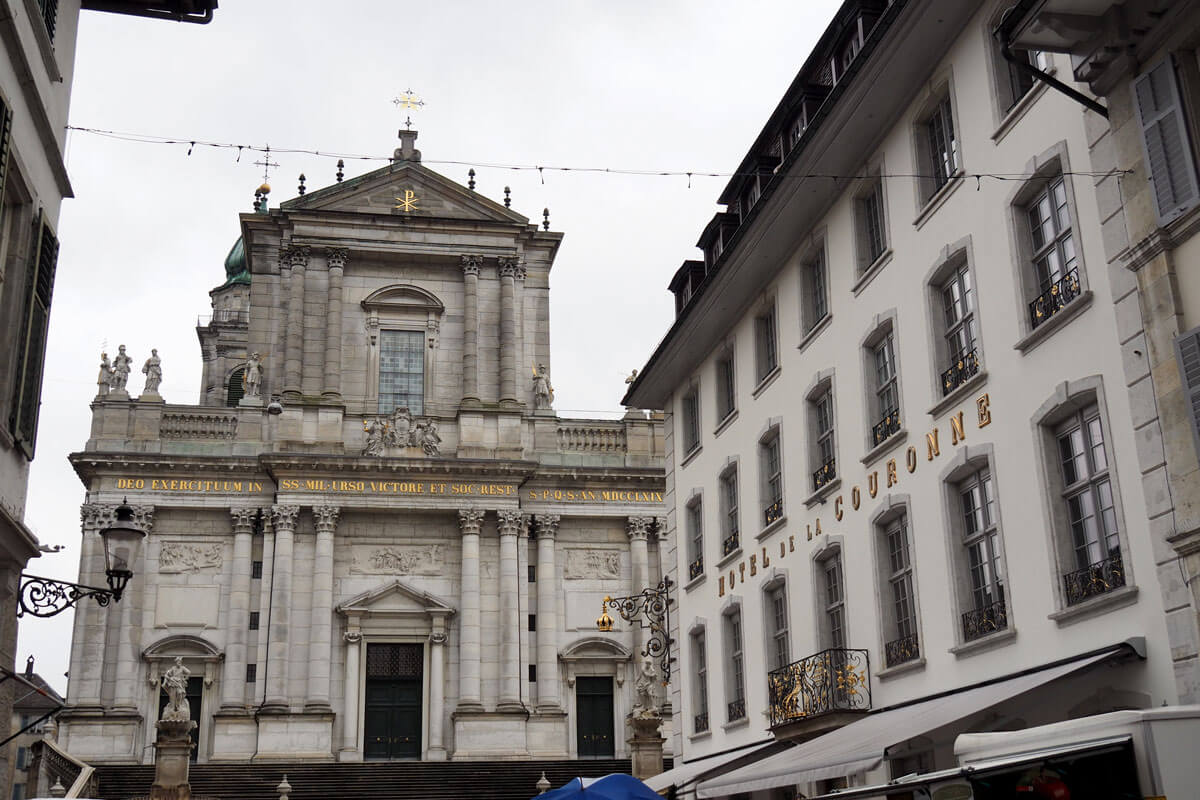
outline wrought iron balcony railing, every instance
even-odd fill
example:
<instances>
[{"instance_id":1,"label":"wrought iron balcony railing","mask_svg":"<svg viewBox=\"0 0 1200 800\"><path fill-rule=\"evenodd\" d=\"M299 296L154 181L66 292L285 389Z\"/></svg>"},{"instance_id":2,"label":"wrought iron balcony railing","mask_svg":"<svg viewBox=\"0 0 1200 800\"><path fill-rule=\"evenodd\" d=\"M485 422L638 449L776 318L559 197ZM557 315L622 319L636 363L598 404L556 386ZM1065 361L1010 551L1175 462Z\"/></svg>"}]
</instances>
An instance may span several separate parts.
<instances>
[{"instance_id":1,"label":"wrought iron balcony railing","mask_svg":"<svg viewBox=\"0 0 1200 800\"><path fill-rule=\"evenodd\" d=\"M740 537L738 532L735 531L725 538L722 543L722 556L728 555L738 550L740 543Z\"/></svg>"},{"instance_id":2,"label":"wrought iron balcony railing","mask_svg":"<svg viewBox=\"0 0 1200 800\"><path fill-rule=\"evenodd\" d=\"M1005 630L1008 626L1006 601L1002 599L981 608L969 610L962 615L962 621L964 641L968 642L998 631Z\"/></svg>"},{"instance_id":3,"label":"wrought iron balcony railing","mask_svg":"<svg viewBox=\"0 0 1200 800\"><path fill-rule=\"evenodd\" d=\"M769 672L768 681L771 722L772 727L808 719L833 712L848 711L868 711L871 704L868 654L866 650L833 648L825 650Z\"/></svg>"},{"instance_id":4,"label":"wrought iron balcony railing","mask_svg":"<svg viewBox=\"0 0 1200 800\"><path fill-rule=\"evenodd\" d=\"M813 492L818 491L836 477L836 459L830 459L813 473Z\"/></svg>"},{"instance_id":5,"label":"wrought iron balcony railing","mask_svg":"<svg viewBox=\"0 0 1200 800\"><path fill-rule=\"evenodd\" d=\"M707 711L705 712L699 713L694 716L694 733L702 733L709 730L709 715Z\"/></svg>"},{"instance_id":6,"label":"wrought iron balcony railing","mask_svg":"<svg viewBox=\"0 0 1200 800\"><path fill-rule=\"evenodd\" d=\"M1029 308L1032 328L1038 327L1064 308L1081 294L1081 289L1077 269L1072 269L1029 304Z\"/></svg>"},{"instance_id":7,"label":"wrought iron balcony railing","mask_svg":"<svg viewBox=\"0 0 1200 800\"><path fill-rule=\"evenodd\" d=\"M783 517L783 500L779 499L768 505L764 511L764 525L767 526L779 519Z\"/></svg>"},{"instance_id":8,"label":"wrought iron balcony railing","mask_svg":"<svg viewBox=\"0 0 1200 800\"><path fill-rule=\"evenodd\" d=\"M746 714L745 703L745 698L741 698L727 704L727 722L733 722L745 718Z\"/></svg>"},{"instance_id":9,"label":"wrought iron balcony railing","mask_svg":"<svg viewBox=\"0 0 1200 800\"><path fill-rule=\"evenodd\" d=\"M978 349L974 348L968 352L958 355L950 368L941 373L941 383L945 397L978 373L980 368Z\"/></svg>"},{"instance_id":10,"label":"wrought iron balcony railing","mask_svg":"<svg viewBox=\"0 0 1200 800\"><path fill-rule=\"evenodd\" d=\"M878 446L900 430L901 423L899 410L895 407L885 412L882 419L872 427L872 446Z\"/></svg>"},{"instance_id":11,"label":"wrought iron balcony railing","mask_svg":"<svg viewBox=\"0 0 1200 800\"><path fill-rule=\"evenodd\" d=\"M1121 553L1116 553L1106 558L1074 572L1063 575L1067 605L1074 605L1093 597L1112 591L1125 585L1125 577Z\"/></svg>"},{"instance_id":12,"label":"wrought iron balcony railing","mask_svg":"<svg viewBox=\"0 0 1200 800\"><path fill-rule=\"evenodd\" d=\"M699 575L703 574L704 570L703 555L693 560L689 565L689 580L697 578Z\"/></svg>"},{"instance_id":13,"label":"wrought iron balcony railing","mask_svg":"<svg viewBox=\"0 0 1200 800\"><path fill-rule=\"evenodd\" d=\"M920 658L919 640L917 634L913 634L885 643L885 659L887 667L892 667Z\"/></svg>"}]
</instances>

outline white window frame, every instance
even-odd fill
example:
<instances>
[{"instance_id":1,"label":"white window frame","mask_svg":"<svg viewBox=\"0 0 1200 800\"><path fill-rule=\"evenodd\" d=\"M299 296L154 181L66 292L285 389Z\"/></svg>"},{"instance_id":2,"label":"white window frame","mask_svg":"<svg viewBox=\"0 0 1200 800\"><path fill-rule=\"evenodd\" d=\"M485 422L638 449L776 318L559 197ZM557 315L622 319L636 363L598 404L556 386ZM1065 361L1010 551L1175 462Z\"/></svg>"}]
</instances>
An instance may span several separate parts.
<instances>
[{"instance_id":1,"label":"white window frame","mask_svg":"<svg viewBox=\"0 0 1200 800\"><path fill-rule=\"evenodd\" d=\"M715 363L715 381L717 425L719 427L737 411L736 368L734 350L732 346L727 346L717 357Z\"/></svg>"},{"instance_id":2,"label":"white window frame","mask_svg":"<svg viewBox=\"0 0 1200 800\"><path fill-rule=\"evenodd\" d=\"M776 305L773 298L754 320L756 363L756 384L760 385L770 377L779 367L778 328L778 319Z\"/></svg>"},{"instance_id":3,"label":"white window frame","mask_svg":"<svg viewBox=\"0 0 1200 800\"><path fill-rule=\"evenodd\" d=\"M778 503L781 507L780 519L786 510L783 506L785 493L783 474L783 458L781 432L779 424L772 424L767 431L759 440L760 505L763 515L761 521L764 528L770 523L765 522L767 510Z\"/></svg>"},{"instance_id":4,"label":"white window frame","mask_svg":"<svg viewBox=\"0 0 1200 800\"><path fill-rule=\"evenodd\" d=\"M740 517L739 502L740 494L738 468L736 462L723 471L718 478L721 542L722 557L737 551L740 547Z\"/></svg>"},{"instance_id":5,"label":"white window frame","mask_svg":"<svg viewBox=\"0 0 1200 800\"><path fill-rule=\"evenodd\" d=\"M702 624L693 628L690 634L691 650L693 672L692 701L693 705L692 728L693 735L705 733L711 730L711 719L709 715L708 670L706 643L706 629ZM704 725L701 729L698 722L702 714L704 718Z\"/></svg>"},{"instance_id":6,"label":"white window frame","mask_svg":"<svg viewBox=\"0 0 1200 800\"><path fill-rule=\"evenodd\" d=\"M746 707L744 633L744 621L740 602L732 604L724 611L722 621L724 632L726 662L725 666L726 680L726 723L735 723L748 719L748 711ZM738 709L740 703L740 715L734 716Z\"/></svg>"},{"instance_id":7,"label":"white window frame","mask_svg":"<svg viewBox=\"0 0 1200 800\"><path fill-rule=\"evenodd\" d=\"M791 662L791 653L788 599L786 581L781 577L764 587L763 597L764 603L764 619L768 623L767 640L767 669L770 671L784 667Z\"/></svg>"},{"instance_id":8,"label":"white window frame","mask_svg":"<svg viewBox=\"0 0 1200 800\"><path fill-rule=\"evenodd\" d=\"M697 493L688 503L685 507L685 514L687 537L687 550L689 566L689 581L697 579L705 573L703 510L702 496ZM694 567L699 562L699 574L692 574Z\"/></svg>"},{"instance_id":9,"label":"white window frame","mask_svg":"<svg viewBox=\"0 0 1200 800\"><path fill-rule=\"evenodd\" d=\"M698 384L692 383L681 397L681 406L680 413L681 429L680 434L685 458L700 449L702 439L701 424L700 394Z\"/></svg>"}]
</instances>

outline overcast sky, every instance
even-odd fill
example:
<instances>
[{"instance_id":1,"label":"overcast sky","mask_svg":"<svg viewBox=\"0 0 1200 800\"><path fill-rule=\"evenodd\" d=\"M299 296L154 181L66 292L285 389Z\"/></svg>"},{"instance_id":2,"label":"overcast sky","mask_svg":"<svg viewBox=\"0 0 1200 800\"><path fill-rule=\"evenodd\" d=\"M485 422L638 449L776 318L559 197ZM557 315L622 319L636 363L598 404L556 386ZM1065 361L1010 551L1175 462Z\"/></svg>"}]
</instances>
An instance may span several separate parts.
<instances>
[{"instance_id":1,"label":"overcast sky","mask_svg":"<svg viewBox=\"0 0 1200 800\"><path fill-rule=\"evenodd\" d=\"M839 4L831 0L610 0L606 2L444 0L440 2L273 0L223 0L212 23L203 27L83 11L70 116L73 126L242 144L388 156L405 117L390 101L409 87L427 104L412 115L426 165L464 184L468 167L440 161L725 172L735 169ZM79 506L86 498L66 456L85 447L100 351L124 343L135 362L130 392L142 391L141 364L155 346L163 362L162 394L169 403L197 403L201 362L194 322L210 310L208 291L224 280L223 262L262 178L261 153L182 145L139 144L74 131L68 135L67 163L76 198L64 203L37 454L32 470L26 521L42 542L66 547L29 564L30 572L75 579L78 564ZM725 179L629 176L546 172L542 184L537 173L477 167L477 190L498 201L510 185L514 209L538 222L548 206L553 230L566 234L551 276L552 377L560 416L618 412L626 375L644 364L674 313L666 284L683 259L699 257L694 244L713 212ZM38 671L58 690L65 690L72 616L67 612L52 620L22 619L17 663L35 654ZM333 182L336 159L276 153L271 206L293 197L302 172L311 191ZM385 161L347 161L346 175L364 174Z\"/></svg>"}]
</instances>

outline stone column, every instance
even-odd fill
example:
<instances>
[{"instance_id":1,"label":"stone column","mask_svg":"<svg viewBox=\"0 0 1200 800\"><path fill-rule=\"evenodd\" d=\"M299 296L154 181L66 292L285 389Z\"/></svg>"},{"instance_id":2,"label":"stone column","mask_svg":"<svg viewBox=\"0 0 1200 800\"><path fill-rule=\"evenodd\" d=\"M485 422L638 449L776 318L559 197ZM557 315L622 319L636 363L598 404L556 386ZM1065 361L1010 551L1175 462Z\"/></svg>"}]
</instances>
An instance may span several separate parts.
<instances>
[{"instance_id":1,"label":"stone column","mask_svg":"<svg viewBox=\"0 0 1200 800\"><path fill-rule=\"evenodd\" d=\"M120 607L120 630L118 644L114 701L114 708L132 711L137 708L142 697L138 676L141 662L141 640L142 614L152 611L152 604L138 601L138 590L126 592ZM146 532L148 542L145 549L149 549L153 526L154 506L134 506L134 524ZM145 560L140 567L145 572Z\"/></svg>"},{"instance_id":2,"label":"stone column","mask_svg":"<svg viewBox=\"0 0 1200 800\"><path fill-rule=\"evenodd\" d=\"M353 624L343 635L345 646L345 672L342 751L347 753L357 751L359 684L359 659L362 634Z\"/></svg>"},{"instance_id":3,"label":"stone column","mask_svg":"<svg viewBox=\"0 0 1200 800\"><path fill-rule=\"evenodd\" d=\"M514 361L515 365L514 374L515 383L514 390L519 399L529 397L530 406L533 407L532 392L532 383L529 377L530 373L525 371L533 366L526 359L525 344L524 315L525 281L528 269L522 263L518 263L515 273L514 292Z\"/></svg>"},{"instance_id":4,"label":"stone column","mask_svg":"<svg viewBox=\"0 0 1200 800\"><path fill-rule=\"evenodd\" d=\"M244 708L246 704L245 697L245 680L247 657L248 622L252 565L252 539L254 525L258 515L258 508L237 508L231 510L234 539L229 609L228 638L222 681L221 708Z\"/></svg>"},{"instance_id":5,"label":"stone column","mask_svg":"<svg viewBox=\"0 0 1200 800\"><path fill-rule=\"evenodd\" d=\"M446 753L443 740L443 728L445 697L444 676L446 631L435 629L429 636L430 658L430 680L429 737L428 754L429 760L446 760Z\"/></svg>"},{"instance_id":6,"label":"stone column","mask_svg":"<svg viewBox=\"0 0 1200 800\"><path fill-rule=\"evenodd\" d=\"M102 706L101 691L106 626L104 622L106 613L120 613L112 604L106 609L91 601L85 601L76 607L74 619L73 643L69 668L71 679L68 685L68 703L74 707L98 709ZM81 550L78 582L85 585L103 585L103 550L98 531L115 521L115 505L84 504L81 508Z\"/></svg>"},{"instance_id":7,"label":"stone column","mask_svg":"<svg viewBox=\"0 0 1200 800\"><path fill-rule=\"evenodd\" d=\"M270 589L274 584L273 578L274 558L274 524L270 509L264 509L263 519L262 564L262 576L259 583L259 598L260 628L257 634L257 641L253 657L257 667L257 679L254 686L254 705L261 706L265 703L266 691L267 662L269 641L269 623L271 616L271 596Z\"/></svg>"},{"instance_id":8,"label":"stone column","mask_svg":"<svg viewBox=\"0 0 1200 800\"><path fill-rule=\"evenodd\" d=\"M627 532L630 540L631 572L631 594L637 594L649 586L648 536L653 522L653 517L636 516L628 518ZM639 654L645 649L645 632L639 623L635 622L631 625L634 636L635 652Z\"/></svg>"},{"instance_id":9,"label":"stone column","mask_svg":"<svg viewBox=\"0 0 1200 800\"><path fill-rule=\"evenodd\" d=\"M516 258L500 258L499 263L499 271L501 286L499 359L500 363L500 401L516 401L515 286L515 281L519 265Z\"/></svg>"},{"instance_id":10,"label":"stone column","mask_svg":"<svg viewBox=\"0 0 1200 800\"><path fill-rule=\"evenodd\" d=\"M312 602L309 641L307 700L305 706L306 711L330 711L330 676L332 619L334 534L340 510L337 506L323 505L312 508L316 530L315 554L312 578Z\"/></svg>"},{"instance_id":11,"label":"stone column","mask_svg":"<svg viewBox=\"0 0 1200 800\"><path fill-rule=\"evenodd\" d=\"M292 600L292 579L294 538L299 506L278 504L271 507L275 534L274 561L275 568L272 581L266 670L267 674L266 698L263 710L274 713L285 713L289 708L288 674L289 660L290 620Z\"/></svg>"},{"instance_id":12,"label":"stone column","mask_svg":"<svg viewBox=\"0 0 1200 800\"><path fill-rule=\"evenodd\" d=\"M462 535L461 578L461 618L459 652L459 674L460 678L459 707L470 710L481 710L481 633L479 539L484 512L475 508L459 509L459 521Z\"/></svg>"},{"instance_id":13,"label":"stone column","mask_svg":"<svg viewBox=\"0 0 1200 800\"><path fill-rule=\"evenodd\" d=\"M281 253L281 259L286 259L290 267L290 282L286 329L284 333L285 345L284 392L296 396L301 395L304 328L304 312L306 269L310 249L305 246L292 246Z\"/></svg>"},{"instance_id":14,"label":"stone column","mask_svg":"<svg viewBox=\"0 0 1200 800\"><path fill-rule=\"evenodd\" d=\"M557 580L555 539L560 520L560 515L536 515L537 559L536 569L537 587L537 616L538 620L537 641L537 711L542 712L558 712L562 710L561 705L557 655Z\"/></svg>"},{"instance_id":15,"label":"stone column","mask_svg":"<svg viewBox=\"0 0 1200 800\"><path fill-rule=\"evenodd\" d=\"M478 275L484 257L477 255L463 255L461 259L464 278L463 378L463 399L479 399L478 378Z\"/></svg>"},{"instance_id":16,"label":"stone column","mask_svg":"<svg viewBox=\"0 0 1200 800\"><path fill-rule=\"evenodd\" d=\"M515 510L500 510L498 514L498 522L500 561L499 568L499 615L501 630L501 648L499 694L498 710L520 708L520 655L519 648L521 620L518 599L518 563L517 542L521 521L521 513Z\"/></svg>"},{"instance_id":17,"label":"stone column","mask_svg":"<svg viewBox=\"0 0 1200 800\"><path fill-rule=\"evenodd\" d=\"M329 272L328 280L329 284L326 315L325 358L324 362L323 397L333 400L341 400L342 326L343 278L347 254L346 248L328 248L326 253Z\"/></svg>"}]
</instances>

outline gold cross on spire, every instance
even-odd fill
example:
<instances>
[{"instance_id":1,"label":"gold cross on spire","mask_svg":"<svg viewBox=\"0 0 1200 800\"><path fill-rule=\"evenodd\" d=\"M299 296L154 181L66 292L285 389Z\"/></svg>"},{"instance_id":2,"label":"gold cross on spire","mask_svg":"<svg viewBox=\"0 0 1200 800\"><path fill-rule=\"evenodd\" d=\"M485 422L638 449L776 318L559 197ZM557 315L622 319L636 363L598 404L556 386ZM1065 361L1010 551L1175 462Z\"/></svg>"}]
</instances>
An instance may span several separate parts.
<instances>
[{"instance_id":1,"label":"gold cross on spire","mask_svg":"<svg viewBox=\"0 0 1200 800\"><path fill-rule=\"evenodd\" d=\"M265 148L262 160L254 162L254 165L264 167L264 184L268 183L269 179L269 169L280 166L279 164L271 161L270 156L270 148L268 143Z\"/></svg>"},{"instance_id":2,"label":"gold cross on spire","mask_svg":"<svg viewBox=\"0 0 1200 800\"><path fill-rule=\"evenodd\" d=\"M406 109L410 111L424 106L425 102L417 98L411 89L406 89L404 93L397 97L393 98L391 102L399 109ZM411 129L411 115L407 113L405 122L406 128Z\"/></svg>"}]
</instances>

